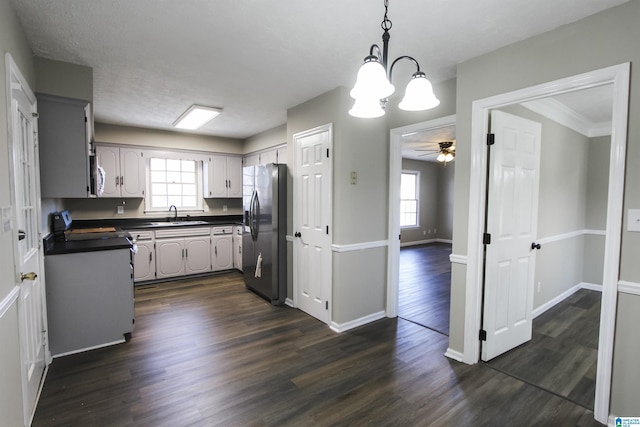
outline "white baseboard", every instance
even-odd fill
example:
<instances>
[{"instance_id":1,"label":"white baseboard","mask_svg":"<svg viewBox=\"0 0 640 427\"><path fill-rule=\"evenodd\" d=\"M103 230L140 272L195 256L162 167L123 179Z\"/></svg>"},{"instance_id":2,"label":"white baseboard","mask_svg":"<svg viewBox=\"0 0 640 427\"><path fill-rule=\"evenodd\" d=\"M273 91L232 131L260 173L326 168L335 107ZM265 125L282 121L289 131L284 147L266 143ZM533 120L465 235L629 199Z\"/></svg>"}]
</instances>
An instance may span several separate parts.
<instances>
[{"instance_id":1,"label":"white baseboard","mask_svg":"<svg viewBox=\"0 0 640 427\"><path fill-rule=\"evenodd\" d=\"M572 295L576 292L582 289L585 289L602 292L602 285L592 284L583 282L576 285L542 305L532 311L532 317L535 318L542 314Z\"/></svg>"},{"instance_id":2,"label":"white baseboard","mask_svg":"<svg viewBox=\"0 0 640 427\"><path fill-rule=\"evenodd\" d=\"M435 239L437 241L435 242L443 243L452 244L452 240L450 239L446 239L439 238Z\"/></svg>"},{"instance_id":3,"label":"white baseboard","mask_svg":"<svg viewBox=\"0 0 640 427\"><path fill-rule=\"evenodd\" d=\"M124 343L126 339L121 339L123 340L119 340L94 346L89 347L77 350L75 350L67 352L54 355L53 356L54 359L57 358L84 352L92 350L106 347L118 344Z\"/></svg>"},{"instance_id":4,"label":"white baseboard","mask_svg":"<svg viewBox=\"0 0 640 427\"><path fill-rule=\"evenodd\" d=\"M423 245L425 244L434 243L438 240L434 238L434 239L421 240L417 241L401 242L400 246L402 247L413 246Z\"/></svg>"},{"instance_id":5,"label":"white baseboard","mask_svg":"<svg viewBox=\"0 0 640 427\"><path fill-rule=\"evenodd\" d=\"M289 306L290 307L295 307L292 299L290 298L286 298L285 301L285 305Z\"/></svg>"},{"instance_id":6,"label":"white baseboard","mask_svg":"<svg viewBox=\"0 0 640 427\"><path fill-rule=\"evenodd\" d=\"M381 319L386 317L385 311L380 311L351 321L340 324L332 321L330 325L331 329L336 332L341 333L349 330Z\"/></svg>"},{"instance_id":7,"label":"white baseboard","mask_svg":"<svg viewBox=\"0 0 640 427\"><path fill-rule=\"evenodd\" d=\"M462 353L452 349L448 347L444 355L449 358L455 360L459 362L463 362L463 355Z\"/></svg>"}]
</instances>

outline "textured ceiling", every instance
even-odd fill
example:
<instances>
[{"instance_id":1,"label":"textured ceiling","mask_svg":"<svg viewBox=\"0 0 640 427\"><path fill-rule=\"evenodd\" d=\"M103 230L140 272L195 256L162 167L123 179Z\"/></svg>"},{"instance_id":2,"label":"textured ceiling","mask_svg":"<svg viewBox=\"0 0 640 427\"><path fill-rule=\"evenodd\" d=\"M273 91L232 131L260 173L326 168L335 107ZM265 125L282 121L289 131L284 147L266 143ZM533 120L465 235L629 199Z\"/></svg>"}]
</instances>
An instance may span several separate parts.
<instances>
[{"instance_id":1,"label":"textured ceiling","mask_svg":"<svg viewBox=\"0 0 640 427\"><path fill-rule=\"evenodd\" d=\"M287 109L341 85L352 86L359 66L372 43L381 43L380 23L384 10L382 0L261 0L121 0L103 1L81 0L11 0L35 55L93 67L95 118L100 122L166 129L193 103L225 108L223 114L201 129L199 133L229 137L244 138L285 123ZM390 0L389 13L393 26L391 33L390 58L408 54L415 57L433 83L455 78L456 64L500 47L552 29L622 3L627 0ZM400 68L394 73L394 85L402 88L411 71Z\"/></svg>"}]
</instances>

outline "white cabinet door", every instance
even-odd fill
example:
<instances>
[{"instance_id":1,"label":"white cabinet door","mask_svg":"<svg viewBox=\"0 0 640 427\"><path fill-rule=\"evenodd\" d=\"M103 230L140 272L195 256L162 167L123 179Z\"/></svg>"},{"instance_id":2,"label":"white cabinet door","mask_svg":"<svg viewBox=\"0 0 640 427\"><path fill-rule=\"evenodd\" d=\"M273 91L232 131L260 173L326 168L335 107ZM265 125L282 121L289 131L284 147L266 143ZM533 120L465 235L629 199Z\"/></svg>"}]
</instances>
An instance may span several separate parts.
<instances>
[{"instance_id":1,"label":"white cabinet door","mask_svg":"<svg viewBox=\"0 0 640 427\"><path fill-rule=\"evenodd\" d=\"M196 237L184 239L185 255L185 274L193 274L211 271L211 242L209 236L205 237Z\"/></svg>"},{"instance_id":2,"label":"white cabinet door","mask_svg":"<svg viewBox=\"0 0 640 427\"><path fill-rule=\"evenodd\" d=\"M238 270L242 271L242 235L236 233L233 237L233 267Z\"/></svg>"},{"instance_id":3,"label":"white cabinet door","mask_svg":"<svg viewBox=\"0 0 640 427\"><path fill-rule=\"evenodd\" d=\"M211 157L209 172L210 182L210 197L218 198L227 197L227 188L228 184L227 177L227 160L226 156L214 156Z\"/></svg>"},{"instance_id":4,"label":"white cabinet door","mask_svg":"<svg viewBox=\"0 0 640 427\"><path fill-rule=\"evenodd\" d=\"M120 148L112 146L102 146L98 145L96 148L96 156L98 165L102 167L105 173L104 193L99 197L144 197L145 183L145 168L143 155L141 150L126 148Z\"/></svg>"},{"instance_id":5,"label":"white cabinet door","mask_svg":"<svg viewBox=\"0 0 640 427\"><path fill-rule=\"evenodd\" d=\"M120 189L122 197L144 197L145 183L145 169L142 151L134 149L124 148L120 148L120 158L121 184Z\"/></svg>"},{"instance_id":6,"label":"white cabinet door","mask_svg":"<svg viewBox=\"0 0 640 427\"><path fill-rule=\"evenodd\" d=\"M238 198L242 197L242 158L233 156L214 155L209 159L208 170L208 189L206 192L208 198Z\"/></svg>"},{"instance_id":7,"label":"white cabinet door","mask_svg":"<svg viewBox=\"0 0 640 427\"><path fill-rule=\"evenodd\" d=\"M283 164L287 164L288 157L287 156L287 146L284 146L277 148L277 163Z\"/></svg>"},{"instance_id":8,"label":"white cabinet door","mask_svg":"<svg viewBox=\"0 0 640 427\"><path fill-rule=\"evenodd\" d=\"M105 177L103 193L99 197L120 197L120 163L119 150L117 147L105 146L96 146L95 150L97 163L105 172L104 177Z\"/></svg>"},{"instance_id":9,"label":"white cabinet door","mask_svg":"<svg viewBox=\"0 0 640 427\"><path fill-rule=\"evenodd\" d=\"M232 237L231 235L217 235L212 238L213 247L212 260L213 271L225 270L233 268L233 258L232 254L233 250Z\"/></svg>"},{"instance_id":10,"label":"white cabinet door","mask_svg":"<svg viewBox=\"0 0 640 427\"><path fill-rule=\"evenodd\" d=\"M265 151L260 154L260 164L264 164L277 163L277 150L275 149L272 149Z\"/></svg>"},{"instance_id":11,"label":"white cabinet door","mask_svg":"<svg viewBox=\"0 0 640 427\"><path fill-rule=\"evenodd\" d=\"M227 157L227 169L228 189L227 197L232 198L242 198L242 167L243 169L242 160L240 157Z\"/></svg>"},{"instance_id":12,"label":"white cabinet door","mask_svg":"<svg viewBox=\"0 0 640 427\"><path fill-rule=\"evenodd\" d=\"M164 278L184 275L184 239L164 239L156 241L156 272L157 278Z\"/></svg>"},{"instance_id":13,"label":"white cabinet door","mask_svg":"<svg viewBox=\"0 0 640 427\"><path fill-rule=\"evenodd\" d=\"M258 154L254 154L244 157L244 166L254 166L259 164L260 162L260 155Z\"/></svg>"},{"instance_id":14,"label":"white cabinet door","mask_svg":"<svg viewBox=\"0 0 640 427\"><path fill-rule=\"evenodd\" d=\"M138 282L156 279L155 249L153 241L136 241L137 251L134 255L133 259L134 265L134 282Z\"/></svg>"}]
</instances>

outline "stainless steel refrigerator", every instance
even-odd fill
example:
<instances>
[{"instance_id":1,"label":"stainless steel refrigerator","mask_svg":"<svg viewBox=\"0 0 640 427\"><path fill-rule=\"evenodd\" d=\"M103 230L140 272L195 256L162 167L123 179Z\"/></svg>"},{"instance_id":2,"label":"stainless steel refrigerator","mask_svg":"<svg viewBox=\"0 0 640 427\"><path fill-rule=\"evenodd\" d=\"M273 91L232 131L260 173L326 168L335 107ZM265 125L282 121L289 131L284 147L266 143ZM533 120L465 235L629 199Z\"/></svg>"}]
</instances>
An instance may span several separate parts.
<instances>
[{"instance_id":1,"label":"stainless steel refrigerator","mask_svg":"<svg viewBox=\"0 0 640 427\"><path fill-rule=\"evenodd\" d=\"M284 303L287 291L286 248L286 165L282 164L269 164L243 167L243 200L244 222L242 254L244 277L247 288L253 291L276 305Z\"/></svg>"}]
</instances>

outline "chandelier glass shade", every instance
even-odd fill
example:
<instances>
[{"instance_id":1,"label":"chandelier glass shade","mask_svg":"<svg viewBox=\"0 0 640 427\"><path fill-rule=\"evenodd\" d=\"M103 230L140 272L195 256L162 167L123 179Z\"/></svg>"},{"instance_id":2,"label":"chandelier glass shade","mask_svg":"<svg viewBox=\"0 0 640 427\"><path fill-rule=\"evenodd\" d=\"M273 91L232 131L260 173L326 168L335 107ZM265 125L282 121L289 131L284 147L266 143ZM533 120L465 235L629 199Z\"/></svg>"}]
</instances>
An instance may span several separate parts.
<instances>
[{"instance_id":1,"label":"chandelier glass shade","mask_svg":"<svg viewBox=\"0 0 640 427\"><path fill-rule=\"evenodd\" d=\"M350 109L349 114L356 117L367 118L379 117L384 115L384 109L387 103L387 98L394 93L395 89L391 82L393 69L396 63L401 60L411 60L417 68L406 88L404 97L399 104L399 108L408 111L421 111L436 107L440 102L433 92L432 84L421 70L417 61L412 56L402 56L395 59L387 71L388 44L390 37L389 31L392 25L387 16L388 6L388 0L384 0L385 14L381 26L383 30L383 50L376 44L371 46L369 55L365 59L358 72L356 82L350 94L355 101L354 106Z\"/></svg>"}]
</instances>

